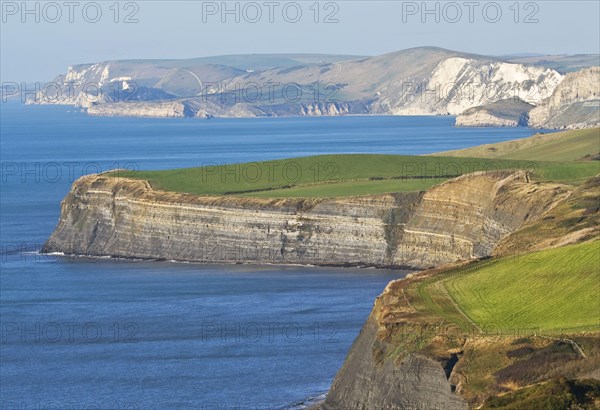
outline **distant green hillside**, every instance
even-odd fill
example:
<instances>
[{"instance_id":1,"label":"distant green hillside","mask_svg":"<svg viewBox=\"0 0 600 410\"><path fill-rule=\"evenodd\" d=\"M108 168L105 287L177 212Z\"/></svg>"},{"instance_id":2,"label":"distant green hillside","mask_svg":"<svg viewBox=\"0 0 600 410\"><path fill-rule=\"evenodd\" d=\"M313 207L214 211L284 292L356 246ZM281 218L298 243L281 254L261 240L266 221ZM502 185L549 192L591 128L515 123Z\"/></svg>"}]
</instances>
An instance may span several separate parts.
<instances>
[{"instance_id":1,"label":"distant green hillside","mask_svg":"<svg viewBox=\"0 0 600 410\"><path fill-rule=\"evenodd\" d=\"M529 138L484 145L464 149L432 154L436 156L472 157L522 160L559 161L573 161L583 159L588 155L592 157L600 153L600 128L558 132L549 134L537 134Z\"/></svg>"},{"instance_id":2,"label":"distant green hillside","mask_svg":"<svg viewBox=\"0 0 600 410\"><path fill-rule=\"evenodd\" d=\"M219 64L238 68L246 70L263 70L278 67L282 68L303 65L320 64L335 63L343 61L358 60L366 56L348 55L324 54L245 54L243 55L229 55L206 57L184 60L185 64Z\"/></svg>"},{"instance_id":3,"label":"distant green hillside","mask_svg":"<svg viewBox=\"0 0 600 410\"><path fill-rule=\"evenodd\" d=\"M505 59L511 62L525 64L529 64L554 69L563 74L581 70L582 68L596 66L600 65L600 55L596 54L578 54L574 55L562 55L520 56L504 56Z\"/></svg>"},{"instance_id":4,"label":"distant green hillside","mask_svg":"<svg viewBox=\"0 0 600 410\"><path fill-rule=\"evenodd\" d=\"M129 65L158 65L164 67L187 68L210 64L221 65L246 70L262 70L279 67L290 67L304 65L334 63L365 58L365 56L328 54L313 54L291 53L289 54L251 54L229 55L203 57L184 59L140 59L118 60L110 62L124 66Z\"/></svg>"},{"instance_id":5,"label":"distant green hillside","mask_svg":"<svg viewBox=\"0 0 600 410\"><path fill-rule=\"evenodd\" d=\"M543 181L553 180L568 183L581 181L598 173L598 165L594 162L534 162L526 160L482 159L443 157L359 154L326 155L240 164L233 164L160 171L119 172L119 176L148 180L156 189L200 195L216 195L229 194L268 197L327 197L378 194L382 193L425 190L442 181L460 175L482 170L521 169L533 170L532 177Z\"/></svg>"}]
</instances>

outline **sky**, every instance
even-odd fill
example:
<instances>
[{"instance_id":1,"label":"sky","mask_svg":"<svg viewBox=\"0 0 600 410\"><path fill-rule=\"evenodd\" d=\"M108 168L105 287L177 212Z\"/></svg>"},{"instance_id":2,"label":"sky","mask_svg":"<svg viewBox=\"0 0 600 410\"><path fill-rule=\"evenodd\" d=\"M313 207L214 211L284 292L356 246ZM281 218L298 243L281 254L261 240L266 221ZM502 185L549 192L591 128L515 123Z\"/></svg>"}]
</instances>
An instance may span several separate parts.
<instances>
[{"instance_id":1,"label":"sky","mask_svg":"<svg viewBox=\"0 0 600 410\"><path fill-rule=\"evenodd\" d=\"M69 65L119 59L188 58L219 55L261 53L310 53L376 55L417 46L436 46L454 50L495 56L521 53L560 54L600 53L600 2L596 0L584 1L445 1L424 3L420 1L279 1L269 0L247 1L105 1L7 1L1 0L2 16L0 31L0 76L2 82L47 81L64 72Z\"/></svg>"}]
</instances>

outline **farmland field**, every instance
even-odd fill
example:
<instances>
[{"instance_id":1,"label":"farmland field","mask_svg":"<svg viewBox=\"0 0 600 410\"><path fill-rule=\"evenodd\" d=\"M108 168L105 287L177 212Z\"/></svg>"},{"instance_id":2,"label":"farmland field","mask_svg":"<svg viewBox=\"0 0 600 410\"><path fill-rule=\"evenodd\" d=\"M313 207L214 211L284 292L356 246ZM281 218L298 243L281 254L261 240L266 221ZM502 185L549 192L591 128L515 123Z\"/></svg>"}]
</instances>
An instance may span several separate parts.
<instances>
[{"instance_id":1,"label":"farmland field","mask_svg":"<svg viewBox=\"0 0 600 410\"><path fill-rule=\"evenodd\" d=\"M153 187L161 190L201 195L247 195L265 197L328 197L362 195L425 190L438 183L460 175L482 170L491 171L506 169L524 169L532 171L532 176L535 180L577 184L598 173L599 165L597 161L565 162L540 162L529 160L519 160L418 156L360 154L342 154L305 157L259 162L157 171L119 171L118 176L148 180Z\"/></svg>"},{"instance_id":2,"label":"farmland field","mask_svg":"<svg viewBox=\"0 0 600 410\"><path fill-rule=\"evenodd\" d=\"M439 315L458 323L463 327L465 323L472 322L485 333L493 333L498 331L529 330L552 333L579 331L598 331L600 323L600 241L595 241L495 260L458 271L451 271L438 280L427 283L421 287L420 292L428 307ZM465 316L461 318L456 309L456 305Z\"/></svg>"}]
</instances>

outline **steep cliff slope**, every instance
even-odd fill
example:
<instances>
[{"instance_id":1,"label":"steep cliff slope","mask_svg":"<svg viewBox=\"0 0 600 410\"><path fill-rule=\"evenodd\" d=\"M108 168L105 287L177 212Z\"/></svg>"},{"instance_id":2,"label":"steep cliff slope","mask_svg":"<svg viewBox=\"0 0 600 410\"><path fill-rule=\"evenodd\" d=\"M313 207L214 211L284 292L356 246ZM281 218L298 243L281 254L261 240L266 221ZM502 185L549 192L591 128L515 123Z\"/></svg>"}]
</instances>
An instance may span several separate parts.
<instances>
[{"instance_id":1,"label":"steep cliff slope","mask_svg":"<svg viewBox=\"0 0 600 410\"><path fill-rule=\"evenodd\" d=\"M422 410L437 409L460 410L468 408L467 402L453 392L442 364L437 360L424 354L408 354L396 361L387 359L383 351L385 342L380 339L388 324L386 318L389 293L384 293L376 301L372 312L353 345L342 368L336 377L326 400L319 408L326 410L339 410L346 409L359 410L382 409L417 409ZM416 330L413 326L407 333L412 331Z\"/></svg>"},{"instance_id":2,"label":"steep cliff slope","mask_svg":"<svg viewBox=\"0 0 600 410\"><path fill-rule=\"evenodd\" d=\"M92 104L125 101L136 105L139 95L145 90L150 90L154 92L154 97L146 100L153 101L162 101L172 99L178 96L194 96L200 94L202 90L202 82L220 81L226 78L246 72L236 68L221 65L209 64L186 64L184 60L166 60L158 63L150 60L131 61L113 61L91 64L85 64L68 67L67 72L56 77L33 97L28 100L29 103L42 104L61 104L87 107Z\"/></svg>"},{"instance_id":3,"label":"steep cliff slope","mask_svg":"<svg viewBox=\"0 0 600 410\"><path fill-rule=\"evenodd\" d=\"M375 303L373 310L335 379L326 400L320 407L328 410L357 409L456 409L479 408L484 402L492 407L494 397L515 391L521 393L514 398L515 408L551 408L541 404L563 400L551 390L536 399L526 390L529 386L559 377L570 379L592 377L600 380L600 345L598 337L598 321L600 273L597 268L600 242L597 240L572 246L470 265L427 271L390 283ZM581 408L593 409L600 397L592 388L591 400L584 398L585 390L581 391L576 401ZM557 259L566 262L557 266Z\"/></svg>"},{"instance_id":4,"label":"steep cliff slope","mask_svg":"<svg viewBox=\"0 0 600 410\"><path fill-rule=\"evenodd\" d=\"M463 112L456 120L456 126L530 126L536 128L571 129L594 127L600 125L600 67L589 67L567 74L550 96L539 103L536 107L520 104L513 99L475 107Z\"/></svg>"},{"instance_id":5,"label":"steep cliff slope","mask_svg":"<svg viewBox=\"0 0 600 410\"><path fill-rule=\"evenodd\" d=\"M455 125L461 127L461 126L468 127L474 126L485 127L503 127L528 126L529 111L535 107L517 98L510 98L512 99L502 100L489 104L477 107L470 108L462 113L456 118Z\"/></svg>"},{"instance_id":6,"label":"steep cliff slope","mask_svg":"<svg viewBox=\"0 0 600 410\"><path fill-rule=\"evenodd\" d=\"M583 69L574 73L569 73L554 91L551 96L530 112L529 125L538 128L577 128L594 127L600 125L600 67L593 67Z\"/></svg>"},{"instance_id":7,"label":"steep cliff slope","mask_svg":"<svg viewBox=\"0 0 600 410\"><path fill-rule=\"evenodd\" d=\"M494 256L500 256L522 254L539 250L567 245L600 236L600 174L579 186L563 201L546 213L543 218L525 225L510 235L502 239L493 252Z\"/></svg>"},{"instance_id":8,"label":"steep cliff slope","mask_svg":"<svg viewBox=\"0 0 600 410\"><path fill-rule=\"evenodd\" d=\"M146 181L121 178L109 175L92 175L78 179L63 202L59 224L43 251L87 255L217 262L284 263L428 267L450 262L487 256L500 239L526 222L534 220L569 191L558 184L528 183L524 170L471 174L446 182L423 193L413 192L360 197L296 199L243 198L228 196L197 196L154 190Z\"/></svg>"},{"instance_id":9,"label":"steep cliff slope","mask_svg":"<svg viewBox=\"0 0 600 410\"><path fill-rule=\"evenodd\" d=\"M404 85L405 93L395 86L382 91L383 97L377 102L389 104L389 113L400 115L428 115L443 114L458 115L470 108L512 98L518 98L530 104L536 104L548 96L562 80L562 76L553 70L470 57L455 57L445 59L438 64L428 78L415 90L406 87L406 79L399 85Z\"/></svg>"}]
</instances>

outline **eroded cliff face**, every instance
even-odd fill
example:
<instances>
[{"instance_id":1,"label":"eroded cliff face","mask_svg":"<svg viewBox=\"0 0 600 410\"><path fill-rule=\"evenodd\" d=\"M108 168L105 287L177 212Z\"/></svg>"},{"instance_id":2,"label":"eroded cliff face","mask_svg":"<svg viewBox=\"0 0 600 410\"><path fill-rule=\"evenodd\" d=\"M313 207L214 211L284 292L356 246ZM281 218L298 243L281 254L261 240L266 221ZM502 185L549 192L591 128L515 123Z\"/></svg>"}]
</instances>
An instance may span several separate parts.
<instances>
[{"instance_id":1,"label":"eroded cliff face","mask_svg":"<svg viewBox=\"0 0 600 410\"><path fill-rule=\"evenodd\" d=\"M119 178L111 174L91 175L78 179L63 202L59 224L44 247L44 251L84 255L160 259L200 262L285 263L328 265L395 266L423 268L490 255L495 245L500 239L526 222L535 219L565 195L566 190L556 185L529 183L524 172L501 171L471 174L448 181L423 193L406 193L324 199L267 199L226 196L215 197L180 194L154 190L147 181Z\"/></svg>"},{"instance_id":2,"label":"eroded cliff face","mask_svg":"<svg viewBox=\"0 0 600 410\"><path fill-rule=\"evenodd\" d=\"M87 255L163 259L200 262L221 262L384 265L388 263L383 215L400 202L409 208L419 202L420 194L391 195L372 197L324 200L314 199L260 199L223 197L204 197L156 191L145 181L119 178L103 175L92 175L79 179L63 202L59 225L45 246L45 250Z\"/></svg>"},{"instance_id":3,"label":"eroded cliff face","mask_svg":"<svg viewBox=\"0 0 600 410\"><path fill-rule=\"evenodd\" d=\"M352 346L344 364L337 374L324 402L314 408L321 410L352 410L391 409L446 410L479 408L488 397L500 395L537 383L541 383L560 377L575 378L597 378L600 364L600 345L597 333L564 335L557 339L532 334L529 329L501 329L484 335L473 322L470 329L437 315L435 311L424 308L420 286L448 272L443 268L419 272L389 283L383 293L376 299L372 312ZM530 402L518 408L534 408ZM574 347L568 340L581 347L585 352Z\"/></svg>"},{"instance_id":4,"label":"eroded cliff face","mask_svg":"<svg viewBox=\"0 0 600 410\"><path fill-rule=\"evenodd\" d=\"M183 101L169 101L165 102L153 102L139 103L118 102L114 103L88 104L87 112L89 115L100 116L115 116L113 117L128 116L154 118L158 117L163 118L181 118L187 116L186 113L192 113Z\"/></svg>"},{"instance_id":5,"label":"eroded cliff face","mask_svg":"<svg viewBox=\"0 0 600 410\"><path fill-rule=\"evenodd\" d=\"M564 77L554 70L502 62L483 61L470 58L455 57L443 60L425 81L412 89L403 84L403 88L393 85L383 91L379 103L387 103L390 107L390 113L397 115L458 115L469 109L507 99L518 98L530 104L536 104L548 97Z\"/></svg>"},{"instance_id":6,"label":"eroded cliff face","mask_svg":"<svg viewBox=\"0 0 600 410\"><path fill-rule=\"evenodd\" d=\"M202 82L216 82L246 72L243 70L222 65L180 60L145 61L141 60L122 60L72 66L68 67L66 73L59 75L33 95L28 95L27 102L31 104L58 104L79 106L86 108L95 104L111 104L117 102L128 102L133 105L139 104L142 111L145 102L168 102L177 98L198 95L202 89ZM128 115L137 116L136 111L130 107ZM100 115L118 115L116 111L112 113L108 110Z\"/></svg>"},{"instance_id":7,"label":"eroded cliff face","mask_svg":"<svg viewBox=\"0 0 600 410\"><path fill-rule=\"evenodd\" d=\"M519 126L519 119L510 119L504 118L494 115L494 114L484 110L474 112L464 113L456 117L455 126L460 127L515 127Z\"/></svg>"},{"instance_id":8,"label":"eroded cliff face","mask_svg":"<svg viewBox=\"0 0 600 410\"><path fill-rule=\"evenodd\" d=\"M541 101L523 101L519 102L513 98L506 100L502 100L489 104L471 108L458 115L456 119L456 126L480 127L491 126L528 126L535 128L568 129L591 128L600 125L600 67L589 67L567 74L553 90L553 92Z\"/></svg>"},{"instance_id":9,"label":"eroded cliff face","mask_svg":"<svg viewBox=\"0 0 600 410\"><path fill-rule=\"evenodd\" d=\"M494 103L478 107L471 108L465 111L456 118L455 126L462 127L506 127L527 126L529 117L529 112L534 106L517 98L510 98L512 99L501 100Z\"/></svg>"},{"instance_id":10,"label":"eroded cliff face","mask_svg":"<svg viewBox=\"0 0 600 410\"><path fill-rule=\"evenodd\" d=\"M222 107L217 104L203 102L193 99L177 99L179 100L165 101L125 102L109 102L97 104L88 104L87 113L94 116L133 117L158 118L173 118L196 117L209 118L222 111Z\"/></svg>"},{"instance_id":11,"label":"eroded cliff face","mask_svg":"<svg viewBox=\"0 0 600 410\"><path fill-rule=\"evenodd\" d=\"M455 393L441 362L423 354L404 354L397 360L390 359L384 348L395 349L382 335L386 332L386 322L390 301L386 299L388 291L378 298L371 314L351 348L344 364L336 376L325 402L318 407L323 410L413 409L418 410L461 410L469 408L467 402Z\"/></svg>"},{"instance_id":12,"label":"eroded cliff face","mask_svg":"<svg viewBox=\"0 0 600 410\"><path fill-rule=\"evenodd\" d=\"M438 266L445 263L468 260L489 256L499 240L527 222L538 218L558 201L567 196L567 189L559 185L529 183L526 171L499 171L495 172L468 174L446 182L428 190L402 227L394 231L394 261L400 264L421 268ZM393 223L389 229L393 229Z\"/></svg>"},{"instance_id":13,"label":"eroded cliff face","mask_svg":"<svg viewBox=\"0 0 600 410\"><path fill-rule=\"evenodd\" d=\"M569 73L554 91L551 96L544 101L530 112L529 124L531 127L544 128L588 128L600 125L600 67L592 67L583 69L574 73Z\"/></svg>"}]
</instances>

